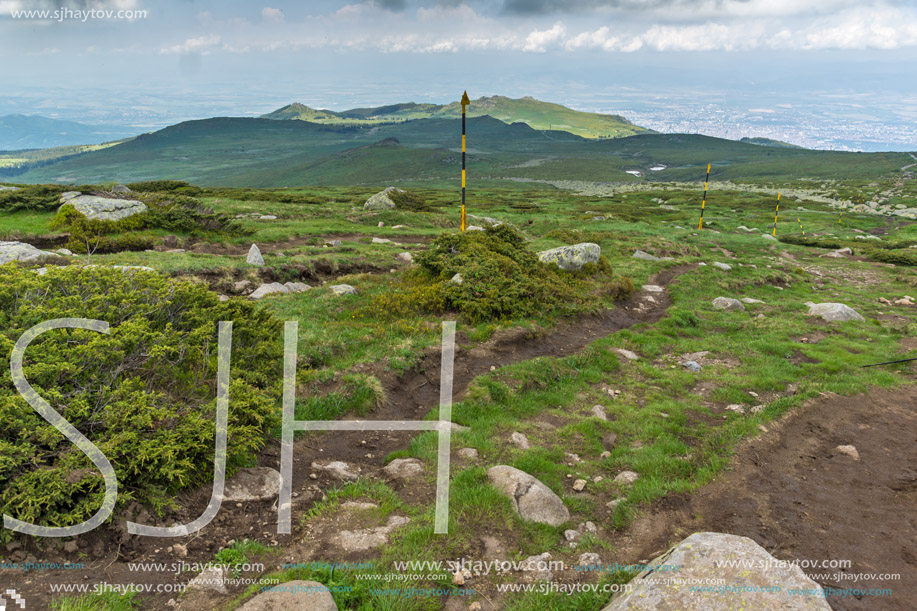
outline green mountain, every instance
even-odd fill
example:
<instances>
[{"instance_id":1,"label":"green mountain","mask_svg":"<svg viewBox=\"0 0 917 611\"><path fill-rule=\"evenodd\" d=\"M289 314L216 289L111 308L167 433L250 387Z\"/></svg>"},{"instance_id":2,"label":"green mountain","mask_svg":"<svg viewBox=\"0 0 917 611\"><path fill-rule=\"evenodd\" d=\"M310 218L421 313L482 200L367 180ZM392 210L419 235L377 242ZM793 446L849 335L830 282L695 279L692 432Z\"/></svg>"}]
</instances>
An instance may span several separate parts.
<instances>
[{"instance_id":1,"label":"green mountain","mask_svg":"<svg viewBox=\"0 0 917 611\"><path fill-rule=\"evenodd\" d=\"M19 114L0 117L0 151L12 151L81 145L94 145L136 135L137 131L129 128L105 126L92 126L70 121L57 120L35 115L29 116Z\"/></svg>"},{"instance_id":2,"label":"green mountain","mask_svg":"<svg viewBox=\"0 0 917 611\"><path fill-rule=\"evenodd\" d=\"M243 118L217 118L185 122L104 149L91 151L34 168L14 178L16 182L77 184L172 179L213 186L282 187L310 185L374 185L399 182L445 183L458 180L461 165L460 120L446 118L413 120L375 125L350 125ZM523 123L509 124L486 115L468 119L468 169L471 180L578 180L608 182L702 180L708 161L713 163L713 180L795 180L799 178L839 179L874 178L913 162L905 153L851 153L770 147L696 135L670 134L644 134L618 139L588 139L563 131L536 130Z\"/></svg>"},{"instance_id":3,"label":"green mountain","mask_svg":"<svg viewBox=\"0 0 917 611\"><path fill-rule=\"evenodd\" d=\"M740 140L740 142L757 145L784 148L805 148L800 146L778 140L762 137L745 137Z\"/></svg>"},{"instance_id":4,"label":"green mountain","mask_svg":"<svg viewBox=\"0 0 917 611\"><path fill-rule=\"evenodd\" d=\"M490 116L506 123L524 123L536 130L561 130L587 138L607 138L624 137L651 131L633 124L621 116L577 111L558 104L540 101L530 97L515 99L502 96L481 97L471 102L467 109L468 117ZM370 108L358 108L340 112L314 109L299 103L291 104L263 116L262 118L280 120L299 120L329 124L370 125L420 119L443 118L460 118L462 109L458 102L445 105L419 104L413 102Z\"/></svg>"}]
</instances>

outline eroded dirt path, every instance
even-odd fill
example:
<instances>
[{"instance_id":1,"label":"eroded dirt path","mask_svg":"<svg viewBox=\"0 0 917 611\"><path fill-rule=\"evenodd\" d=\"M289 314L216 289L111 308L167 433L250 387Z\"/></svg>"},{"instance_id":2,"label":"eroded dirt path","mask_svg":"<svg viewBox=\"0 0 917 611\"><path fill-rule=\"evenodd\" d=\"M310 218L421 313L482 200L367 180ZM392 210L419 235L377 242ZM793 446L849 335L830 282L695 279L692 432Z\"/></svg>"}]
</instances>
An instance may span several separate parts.
<instances>
[{"instance_id":1,"label":"eroded dirt path","mask_svg":"<svg viewBox=\"0 0 917 611\"><path fill-rule=\"evenodd\" d=\"M766 427L770 430L742 444L732 463L732 469L689 497L685 495L663 498L646 516L634 523L621 543L640 559L651 558L693 531L717 531L750 537L780 560L849 560L853 565L849 569L817 568L804 570L823 586L839 589L892 589L892 596L829 596L827 600L835 611L886 610L914 610L917 599L917 385L889 391L877 389L867 394L847 397L826 394ZM900 580L869 578L852 580L854 574L900 573ZM859 453L859 461L837 451L839 445L854 445Z\"/></svg>"}]
</instances>

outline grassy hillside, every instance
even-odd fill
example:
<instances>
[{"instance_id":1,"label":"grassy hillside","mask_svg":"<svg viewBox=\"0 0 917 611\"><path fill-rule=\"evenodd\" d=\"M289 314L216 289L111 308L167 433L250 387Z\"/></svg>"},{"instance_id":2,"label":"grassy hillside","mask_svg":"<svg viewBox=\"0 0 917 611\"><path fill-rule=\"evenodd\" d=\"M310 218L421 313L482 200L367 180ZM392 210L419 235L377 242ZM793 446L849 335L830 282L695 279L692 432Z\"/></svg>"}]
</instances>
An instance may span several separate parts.
<instances>
[{"instance_id":1,"label":"grassy hillside","mask_svg":"<svg viewBox=\"0 0 917 611\"><path fill-rule=\"evenodd\" d=\"M209 186L279 187L309 185L358 185L403 182L441 183L458 180L460 163L460 125L457 119L436 118L375 125L335 125L298 121L234 118L218 118L182 123L114 146L35 168L15 178L16 182L74 184L176 179ZM875 180L889 175L912 161L906 154L830 152L762 146L696 135L647 134L615 139L588 139L562 131L536 130L522 123L509 124L488 116L468 119L468 168L472 180L571 180L624 183L701 180L708 161L713 163L712 180L742 180L792 182L802 179Z\"/></svg>"},{"instance_id":2,"label":"grassy hillside","mask_svg":"<svg viewBox=\"0 0 917 611\"><path fill-rule=\"evenodd\" d=\"M136 131L128 128L104 126L86 125L77 122L60 120L39 116L19 115L0 116L0 151L8 151L80 145L91 145L136 135Z\"/></svg>"},{"instance_id":3,"label":"grassy hillside","mask_svg":"<svg viewBox=\"0 0 917 611\"><path fill-rule=\"evenodd\" d=\"M530 97L515 99L502 96L494 96L475 99L467 109L468 117L490 116L507 123L522 122L537 130L562 130L587 138L609 138L624 137L650 131L632 124L622 116L577 111L558 104L540 101ZM447 105L405 103L378 107L360 108L340 112L314 109L296 102L262 117L267 119L296 120L333 124L370 125L428 118L457 118L461 116L461 108L458 101Z\"/></svg>"}]
</instances>

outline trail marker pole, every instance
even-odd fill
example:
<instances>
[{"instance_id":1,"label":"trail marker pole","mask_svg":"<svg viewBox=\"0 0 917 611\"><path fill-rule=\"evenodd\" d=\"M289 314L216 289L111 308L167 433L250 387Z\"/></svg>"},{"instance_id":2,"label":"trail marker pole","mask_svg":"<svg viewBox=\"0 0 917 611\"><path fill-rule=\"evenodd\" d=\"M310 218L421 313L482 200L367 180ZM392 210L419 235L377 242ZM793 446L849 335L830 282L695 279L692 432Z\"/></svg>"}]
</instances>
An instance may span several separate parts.
<instances>
[{"instance_id":1,"label":"trail marker pole","mask_svg":"<svg viewBox=\"0 0 917 611\"><path fill-rule=\"evenodd\" d=\"M800 229L802 233L803 238L807 241L807 238L800 218L798 216L797 221L798 219Z\"/></svg>"},{"instance_id":2,"label":"trail marker pole","mask_svg":"<svg viewBox=\"0 0 917 611\"><path fill-rule=\"evenodd\" d=\"M781 194L778 191L777 198L777 202L775 211L775 215L773 227L772 236L775 237L776 235L776 229L779 212L779 203Z\"/></svg>"},{"instance_id":3,"label":"trail marker pole","mask_svg":"<svg viewBox=\"0 0 917 611\"><path fill-rule=\"evenodd\" d=\"M701 213L698 228L700 231L703 227L703 220L708 187L711 165L712 164L708 163L707 171L704 186L704 191L703 195Z\"/></svg>"},{"instance_id":4,"label":"trail marker pole","mask_svg":"<svg viewBox=\"0 0 917 611\"><path fill-rule=\"evenodd\" d=\"M460 101L462 112L462 181L461 185L462 189L462 202L460 228L464 232L466 228L466 212L465 208L466 198L466 107L471 103L466 90Z\"/></svg>"},{"instance_id":5,"label":"trail marker pole","mask_svg":"<svg viewBox=\"0 0 917 611\"><path fill-rule=\"evenodd\" d=\"M843 212L841 211L839 215L839 219L838 221L839 225L842 225L842 220Z\"/></svg>"}]
</instances>

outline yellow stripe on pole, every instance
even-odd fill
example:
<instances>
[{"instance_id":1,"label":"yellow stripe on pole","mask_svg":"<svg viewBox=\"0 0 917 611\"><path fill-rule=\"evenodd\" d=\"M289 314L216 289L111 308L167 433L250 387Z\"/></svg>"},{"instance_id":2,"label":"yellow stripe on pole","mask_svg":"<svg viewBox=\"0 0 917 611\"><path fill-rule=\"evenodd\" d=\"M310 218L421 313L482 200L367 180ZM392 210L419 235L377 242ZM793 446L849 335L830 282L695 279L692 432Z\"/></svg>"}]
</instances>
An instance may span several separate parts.
<instances>
[{"instance_id":1,"label":"yellow stripe on pole","mask_svg":"<svg viewBox=\"0 0 917 611\"><path fill-rule=\"evenodd\" d=\"M775 215L773 228L772 235L774 238L776 235L776 229L779 213L779 203L781 195L778 191L777 198L777 202L775 211Z\"/></svg>"},{"instance_id":2,"label":"yellow stripe on pole","mask_svg":"<svg viewBox=\"0 0 917 611\"><path fill-rule=\"evenodd\" d=\"M465 188L466 186L466 173L464 169L462 171L462 188Z\"/></svg>"},{"instance_id":3,"label":"yellow stripe on pole","mask_svg":"<svg viewBox=\"0 0 917 611\"><path fill-rule=\"evenodd\" d=\"M464 133L462 136L462 151L465 152L466 148L466 137Z\"/></svg>"}]
</instances>

